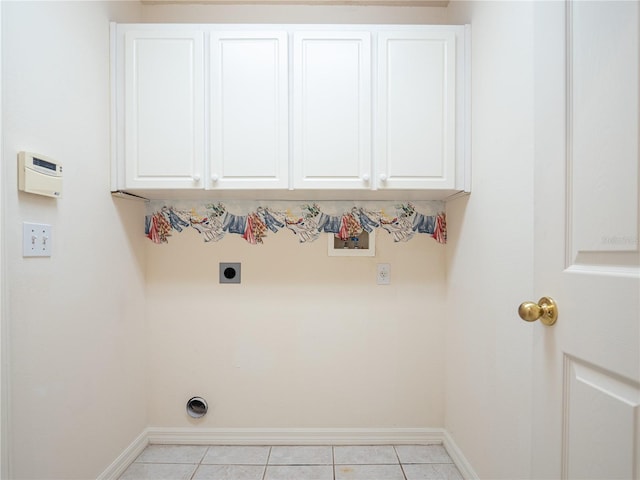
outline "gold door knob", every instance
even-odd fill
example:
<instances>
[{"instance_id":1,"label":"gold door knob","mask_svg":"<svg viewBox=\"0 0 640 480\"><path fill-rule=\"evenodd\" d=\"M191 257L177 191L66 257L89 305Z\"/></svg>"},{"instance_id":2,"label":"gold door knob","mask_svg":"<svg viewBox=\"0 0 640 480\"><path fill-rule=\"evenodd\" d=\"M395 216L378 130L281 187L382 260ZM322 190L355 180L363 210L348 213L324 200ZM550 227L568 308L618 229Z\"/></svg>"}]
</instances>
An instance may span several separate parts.
<instances>
[{"instance_id":1,"label":"gold door knob","mask_svg":"<svg viewBox=\"0 0 640 480\"><path fill-rule=\"evenodd\" d=\"M539 319L545 325L550 326L556 323L558 316L557 306L554 300L549 297L542 297L537 304L532 302L525 302L520 305L518 309L519 316L525 321L529 322L533 322Z\"/></svg>"}]
</instances>

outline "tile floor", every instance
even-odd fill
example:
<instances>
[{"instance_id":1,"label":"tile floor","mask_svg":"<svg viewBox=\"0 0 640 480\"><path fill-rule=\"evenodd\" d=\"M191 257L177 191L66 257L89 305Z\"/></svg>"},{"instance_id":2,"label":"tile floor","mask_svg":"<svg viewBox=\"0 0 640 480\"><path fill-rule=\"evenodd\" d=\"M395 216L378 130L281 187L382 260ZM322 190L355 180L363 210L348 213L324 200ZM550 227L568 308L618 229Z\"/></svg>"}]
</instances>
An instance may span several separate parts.
<instances>
[{"instance_id":1,"label":"tile floor","mask_svg":"<svg viewBox=\"0 0 640 480\"><path fill-rule=\"evenodd\" d=\"M332 446L199 446L149 445L121 476L120 480L419 480L459 480L463 478L442 445Z\"/></svg>"}]
</instances>

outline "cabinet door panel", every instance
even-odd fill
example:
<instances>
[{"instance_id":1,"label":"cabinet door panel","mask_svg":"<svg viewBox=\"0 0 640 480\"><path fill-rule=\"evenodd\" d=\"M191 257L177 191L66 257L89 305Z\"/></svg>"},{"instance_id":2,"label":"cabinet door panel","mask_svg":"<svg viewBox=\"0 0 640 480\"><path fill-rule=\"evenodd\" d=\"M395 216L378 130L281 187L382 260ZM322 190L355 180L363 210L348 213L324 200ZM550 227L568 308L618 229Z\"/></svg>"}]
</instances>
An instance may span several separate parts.
<instances>
[{"instance_id":1,"label":"cabinet door panel","mask_svg":"<svg viewBox=\"0 0 640 480\"><path fill-rule=\"evenodd\" d=\"M371 102L370 35L366 32L297 32L294 37L294 188L369 188L369 183L363 180L364 176L370 175L371 161Z\"/></svg>"},{"instance_id":2,"label":"cabinet door panel","mask_svg":"<svg viewBox=\"0 0 640 480\"><path fill-rule=\"evenodd\" d=\"M157 188L202 188L201 178L204 161L204 116L203 35L197 32L168 32L130 31L125 36L125 131L126 183L128 187Z\"/></svg>"},{"instance_id":3,"label":"cabinet door panel","mask_svg":"<svg viewBox=\"0 0 640 480\"><path fill-rule=\"evenodd\" d=\"M287 32L211 32L211 188L288 188L288 101Z\"/></svg>"},{"instance_id":4,"label":"cabinet door panel","mask_svg":"<svg viewBox=\"0 0 640 480\"><path fill-rule=\"evenodd\" d=\"M453 188L455 179L455 34L446 32L434 34L426 32L384 32L379 35L378 82L379 117L376 154L378 159L379 188Z\"/></svg>"}]
</instances>

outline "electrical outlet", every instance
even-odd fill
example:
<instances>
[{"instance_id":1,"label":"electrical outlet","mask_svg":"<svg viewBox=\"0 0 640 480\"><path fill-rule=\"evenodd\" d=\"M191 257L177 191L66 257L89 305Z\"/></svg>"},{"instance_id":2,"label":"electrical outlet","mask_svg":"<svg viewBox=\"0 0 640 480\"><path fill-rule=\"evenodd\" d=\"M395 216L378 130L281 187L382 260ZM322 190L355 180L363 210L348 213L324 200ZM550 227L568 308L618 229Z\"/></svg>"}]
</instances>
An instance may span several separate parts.
<instances>
[{"instance_id":1,"label":"electrical outlet","mask_svg":"<svg viewBox=\"0 0 640 480\"><path fill-rule=\"evenodd\" d=\"M390 284L390 264L386 263L377 264L377 285L386 285Z\"/></svg>"},{"instance_id":2,"label":"electrical outlet","mask_svg":"<svg viewBox=\"0 0 640 480\"><path fill-rule=\"evenodd\" d=\"M52 250L52 230L51 225L45 224L40 224L24 222L23 225L23 257L50 257Z\"/></svg>"}]
</instances>

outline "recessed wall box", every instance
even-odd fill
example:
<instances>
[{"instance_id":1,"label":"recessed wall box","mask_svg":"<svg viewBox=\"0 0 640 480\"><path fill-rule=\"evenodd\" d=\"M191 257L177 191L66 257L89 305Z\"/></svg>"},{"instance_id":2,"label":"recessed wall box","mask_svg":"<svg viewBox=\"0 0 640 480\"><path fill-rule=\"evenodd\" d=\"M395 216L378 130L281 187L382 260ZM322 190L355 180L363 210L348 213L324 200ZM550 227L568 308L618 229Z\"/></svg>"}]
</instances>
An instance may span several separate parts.
<instances>
[{"instance_id":1,"label":"recessed wall box","mask_svg":"<svg viewBox=\"0 0 640 480\"><path fill-rule=\"evenodd\" d=\"M328 236L328 256L375 256L375 230L370 233L366 231L362 231L358 236L349 237L345 240L338 238L335 234L329 233Z\"/></svg>"},{"instance_id":2,"label":"recessed wall box","mask_svg":"<svg viewBox=\"0 0 640 480\"><path fill-rule=\"evenodd\" d=\"M232 283L239 284L241 283L241 263L237 262L231 263L222 263L222 261L219 265L219 283L223 283L228 284Z\"/></svg>"},{"instance_id":3,"label":"recessed wall box","mask_svg":"<svg viewBox=\"0 0 640 480\"><path fill-rule=\"evenodd\" d=\"M43 155L36 154L22 151L18 155L18 184L19 190L30 193L57 198L62 197L62 165L58 162Z\"/></svg>"}]
</instances>

